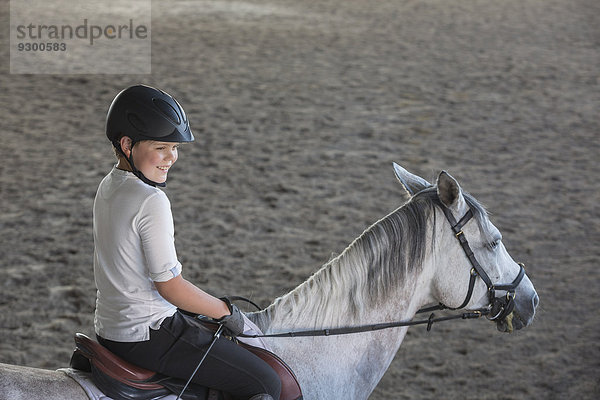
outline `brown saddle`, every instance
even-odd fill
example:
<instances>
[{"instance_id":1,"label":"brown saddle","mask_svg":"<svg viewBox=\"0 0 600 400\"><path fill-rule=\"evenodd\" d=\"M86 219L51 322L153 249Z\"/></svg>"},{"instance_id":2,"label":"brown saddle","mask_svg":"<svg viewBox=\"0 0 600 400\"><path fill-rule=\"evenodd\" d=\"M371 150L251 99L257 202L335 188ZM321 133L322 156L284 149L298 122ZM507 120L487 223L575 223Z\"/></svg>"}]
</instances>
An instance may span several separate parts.
<instances>
[{"instance_id":1,"label":"brown saddle","mask_svg":"<svg viewBox=\"0 0 600 400\"><path fill-rule=\"evenodd\" d=\"M165 376L149 370L136 366L120 358L94 340L81 333L75 333L76 348L71 359L71 368L92 372L92 380L97 387L107 395L114 399L141 400L155 399L171 393L179 394L184 385L185 381ZM302 400L302 394L299 384L292 370L277 356L269 351L242 343L239 344L263 360L275 370L281 379L282 389L280 400ZM184 394L183 399L200 400L208 398L209 393L207 388L191 384L189 390Z\"/></svg>"}]
</instances>

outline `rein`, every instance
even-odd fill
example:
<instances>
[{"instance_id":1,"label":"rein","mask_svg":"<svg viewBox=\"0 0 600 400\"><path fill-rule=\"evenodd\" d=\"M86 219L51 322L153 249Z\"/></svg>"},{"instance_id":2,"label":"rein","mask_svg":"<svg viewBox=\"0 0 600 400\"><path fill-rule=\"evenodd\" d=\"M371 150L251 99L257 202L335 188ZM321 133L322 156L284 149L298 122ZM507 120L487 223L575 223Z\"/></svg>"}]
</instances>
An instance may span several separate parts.
<instances>
[{"instance_id":1,"label":"rein","mask_svg":"<svg viewBox=\"0 0 600 400\"><path fill-rule=\"evenodd\" d=\"M420 320L403 321L356 326L352 327L332 328L314 330L294 331L284 333L255 335L241 334L237 337L251 338L268 337L276 338L279 337L303 337L326 336L332 336L375 331L392 328L427 324L427 332L431 330L433 323L447 321L457 319L475 319L480 317L489 313L489 309L482 309L455 315L436 318L434 313L431 313L428 319ZM426 312L426 308L417 312Z\"/></svg>"},{"instance_id":2,"label":"rein","mask_svg":"<svg viewBox=\"0 0 600 400\"><path fill-rule=\"evenodd\" d=\"M471 300L477 276L479 276L487 286L489 302L488 307L455 315L436 318L432 312L427 319L363 325L351 327L331 328L312 330L294 331L282 333L255 335L240 334L239 337L251 338L268 337L296 337L331 336L374 331L398 327L421 325L427 324L427 332L431 330L433 323L459 319L475 319L485 315L490 321L506 321L510 331L512 331L512 313L514 309L515 290L523 278L525 273L524 264L518 263L520 270L515 279L510 284L494 284L477 260L467 241L462 229L473 217L473 213L471 209L457 222L449 209L440 202L439 204L472 267L470 274L469 286L465 299L459 307L449 307L441 303L437 305L420 309L417 313L425 313L437 310L456 310L464 308ZM229 299L249 302L260 310L262 309L251 301L240 296L233 296ZM503 290L507 292L505 297L495 297L495 290Z\"/></svg>"}]
</instances>

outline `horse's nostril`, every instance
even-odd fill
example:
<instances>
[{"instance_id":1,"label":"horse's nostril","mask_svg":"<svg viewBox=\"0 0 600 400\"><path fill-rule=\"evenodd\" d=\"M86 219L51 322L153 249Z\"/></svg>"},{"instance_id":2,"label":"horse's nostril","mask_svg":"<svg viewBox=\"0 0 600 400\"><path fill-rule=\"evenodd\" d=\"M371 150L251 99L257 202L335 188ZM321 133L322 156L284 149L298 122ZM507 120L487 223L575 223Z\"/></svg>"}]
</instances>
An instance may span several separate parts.
<instances>
[{"instance_id":1,"label":"horse's nostril","mask_svg":"<svg viewBox=\"0 0 600 400\"><path fill-rule=\"evenodd\" d=\"M535 309L536 309L539 303L539 296L536 294L535 294L532 300L534 310Z\"/></svg>"}]
</instances>

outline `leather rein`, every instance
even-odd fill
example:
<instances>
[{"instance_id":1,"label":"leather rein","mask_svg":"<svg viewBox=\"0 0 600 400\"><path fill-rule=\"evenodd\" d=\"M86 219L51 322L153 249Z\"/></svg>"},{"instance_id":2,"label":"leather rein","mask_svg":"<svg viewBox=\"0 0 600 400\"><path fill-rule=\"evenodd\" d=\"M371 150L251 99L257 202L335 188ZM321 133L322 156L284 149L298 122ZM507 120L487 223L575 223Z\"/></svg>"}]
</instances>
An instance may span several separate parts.
<instances>
[{"instance_id":1,"label":"leather rein","mask_svg":"<svg viewBox=\"0 0 600 400\"><path fill-rule=\"evenodd\" d=\"M470 274L469 286L465 299L459 307L449 307L441 303L437 305L420 309L416 314L432 312L427 319L373 324L348 327L308 330L271 334L253 335L241 334L240 337L252 338L265 337L296 337L319 336L331 336L374 331L398 327L421 325L427 324L427 331L430 331L434 323L457 319L475 319L485 315L490 321L501 321L507 319L514 309L515 290L523 278L525 273L524 264L518 263L520 269L515 279L510 284L494 284L479 263L470 247L462 229L473 217L471 207L457 223L449 208L440 203L443 212L472 267ZM436 317L432 311L441 310L458 310L463 308L470 302L477 277L481 278L488 288L489 303L487 307L478 310L470 311L455 315L440 317ZM231 296L230 300L245 300L260 309L256 304L240 296ZM507 292L504 297L496 297L495 290L503 290Z\"/></svg>"}]
</instances>

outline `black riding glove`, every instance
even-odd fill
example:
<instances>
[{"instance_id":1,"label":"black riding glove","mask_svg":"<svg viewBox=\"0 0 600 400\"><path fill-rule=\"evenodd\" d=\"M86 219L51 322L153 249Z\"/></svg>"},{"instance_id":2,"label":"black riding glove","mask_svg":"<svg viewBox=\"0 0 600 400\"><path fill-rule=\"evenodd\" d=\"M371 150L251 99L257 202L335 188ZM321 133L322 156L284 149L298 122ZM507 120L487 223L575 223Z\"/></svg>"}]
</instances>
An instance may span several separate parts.
<instances>
[{"instance_id":1,"label":"black riding glove","mask_svg":"<svg viewBox=\"0 0 600 400\"><path fill-rule=\"evenodd\" d=\"M227 305L230 311L231 315L227 315L217 320L221 324L227 329L232 336L238 336L244 332L244 319L243 315L237 306L233 304L226 298L221 298Z\"/></svg>"}]
</instances>

